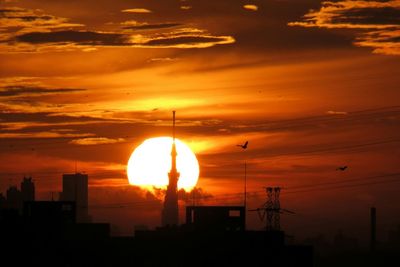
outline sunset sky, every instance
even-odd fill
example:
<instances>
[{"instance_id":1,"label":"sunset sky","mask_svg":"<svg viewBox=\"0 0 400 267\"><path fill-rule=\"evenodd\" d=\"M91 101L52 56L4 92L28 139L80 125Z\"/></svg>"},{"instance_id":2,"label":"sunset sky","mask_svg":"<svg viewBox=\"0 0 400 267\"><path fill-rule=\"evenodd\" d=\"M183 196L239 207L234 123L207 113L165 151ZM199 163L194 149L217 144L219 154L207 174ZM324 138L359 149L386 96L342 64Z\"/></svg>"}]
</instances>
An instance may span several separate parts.
<instances>
[{"instance_id":1,"label":"sunset sky","mask_svg":"<svg viewBox=\"0 0 400 267\"><path fill-rule=\"evenodd\" d=\"M204 204L242 204L244 161L248 166L249 208L256 208L264 203L263 186L282 186L281 205L297 214L282 216L282 225L287 232L300 238L321 233L334 233L340 229L361 238L367 238L369 207L375 205L378 210L379 238L386 239L386 231L400 223L399 189L400 165L400 0L375 1L259 0L162 0L1 0L0 17L0 191L4 194L8 186L19 184L25 174L34 177L39 199L50 200L52 192L61 191L61 174L77 171L89 174L91 215L97 222L110 222L122 233L131 234L135 225L159 226L161 205L159 192L150 193L128 184L126 165L133 150L147 138L171 135L171 111L177 110L177 136L196 152L200 167L198 201ZM260 229L264 223L259 222L256 214L249 214L248 224L251 229ZM250 142L247 151L235 146L246 141ZM345 172L335 170L344 165L350 166Z\"/></svg>"}]
</instances>

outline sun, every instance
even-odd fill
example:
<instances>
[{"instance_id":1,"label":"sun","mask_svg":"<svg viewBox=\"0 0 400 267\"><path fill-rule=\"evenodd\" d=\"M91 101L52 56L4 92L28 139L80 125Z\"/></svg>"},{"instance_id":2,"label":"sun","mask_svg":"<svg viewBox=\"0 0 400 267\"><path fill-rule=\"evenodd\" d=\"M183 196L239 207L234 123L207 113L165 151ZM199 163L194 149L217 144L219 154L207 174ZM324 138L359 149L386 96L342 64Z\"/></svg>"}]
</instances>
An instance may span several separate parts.
<instances>
[{"instance_id":1,"label":"sun","mask_svg":"<svg viewBox=\"0 0 400 267\"><path fill-rule=\"evenodd\" d=\"M135 149L131 155L127 165L127 172L129 183L150 190L154 188L166 189L169 181L168 174L171 168L171 150L173 139L170 137L158 137L156 138L151 138L146 140ZM196 156L187 145L178 139L176 139L177 161L177 168L180 173L180 176L178 182L178 189L183 189L186 191L190 191L197 183L199 175L199 165Z\"/></svg>"}]
</instances>

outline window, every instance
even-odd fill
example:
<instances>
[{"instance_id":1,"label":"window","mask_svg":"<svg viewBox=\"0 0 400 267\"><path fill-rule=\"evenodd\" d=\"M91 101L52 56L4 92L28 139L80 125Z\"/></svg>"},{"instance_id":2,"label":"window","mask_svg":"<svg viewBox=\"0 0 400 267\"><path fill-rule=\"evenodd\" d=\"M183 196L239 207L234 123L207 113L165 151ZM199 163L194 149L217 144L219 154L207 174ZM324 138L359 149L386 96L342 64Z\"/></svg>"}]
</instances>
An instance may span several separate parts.
<instances>
[{"instance_id":1,"label":"window","mask_svg":"<svg viewBox=\"0 0 400 267\"><path fill-rule=\"evenodd\" d=\"M241 215L241 214L240 210L229 210L229 217L240 217Z\"/></svg>"},{"instance_id":2,"label":"window","mask_svg":"<svg viewBox=\"0 0 400 267\"><path fill-rule=\"evenodd\" d=\"M62 210L65 211L71 211L72 210L72 206L69 204L63 204L62 206Z\"/></svg>"}]
</instances>

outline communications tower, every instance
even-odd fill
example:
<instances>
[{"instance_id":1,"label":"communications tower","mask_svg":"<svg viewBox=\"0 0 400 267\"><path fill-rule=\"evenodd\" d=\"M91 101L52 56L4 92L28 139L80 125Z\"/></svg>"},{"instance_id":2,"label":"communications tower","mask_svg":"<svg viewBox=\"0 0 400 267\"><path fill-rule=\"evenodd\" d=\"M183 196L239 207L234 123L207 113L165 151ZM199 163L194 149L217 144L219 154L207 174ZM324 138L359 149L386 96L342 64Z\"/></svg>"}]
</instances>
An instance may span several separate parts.
<instances>
[{"instance_id":1,"label":"communications tower","mask_svg":"<svg viewBox=\"0 0 400 267\"><path fill-rule=\"evenodd\" d=\"M180 174L177 170L176 166L176 162L177 154L175 140L175 111L173 111L173 140L171 152L171 169L168 174L169 178L169 182L166 193L164 201L164 206L162 212L162 226L177 226L179 223L178 200L178 181Z\"/></svg>"}]
</instances>

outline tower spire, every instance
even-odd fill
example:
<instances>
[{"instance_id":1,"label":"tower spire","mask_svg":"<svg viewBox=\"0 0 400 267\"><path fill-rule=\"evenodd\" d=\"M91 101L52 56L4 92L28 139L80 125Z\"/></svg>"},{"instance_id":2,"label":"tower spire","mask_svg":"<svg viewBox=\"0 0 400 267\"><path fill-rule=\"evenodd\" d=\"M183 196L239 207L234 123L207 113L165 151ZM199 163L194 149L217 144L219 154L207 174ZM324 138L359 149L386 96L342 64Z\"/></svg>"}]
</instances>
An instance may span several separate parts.
<instances>
[{"instance_id":1,"label":"tower spire","mask_svg":"<svg viewBox=\"0 0 400 267\"><path fill-rule=\"evenodd\" d=\"M176 184L179 177L179 173L177 172L176 165L176 160L177 154L175 140L175 121L176 111L173 111L173 140L171 152L171 169L169 175L171 175L171 173L177 173L176 182ZM174 176L172 182L170 176L169 182L169 184L174 183L175 183L175 178Z\"/></svg>"},{"instance_id":2,"label":"tower spire","mask_svg":"<svg viewBox=\"0 0 400 267\"><path fill-rule=\"evenodd\" d=\"M173 143L175 143L175 121L176 111L173 111Z\"/></svg>"},{"instance_id":3,"label":"tower spire","mask_svg":"<svg viewBox=\"0 0 400 267\"><path fill-rule=\"evenodd\" d=\"M179 224L178 201L178 194L177 185L180 174L177 170L176 166L176 162L177 154L175 140L175 111L173 111L173 139L171 153L171 169L168 174L169 178L169 184L168 184L164 202L164 207L162 213L162 226L173 226Z\"/></svg>"}]
</instances>

